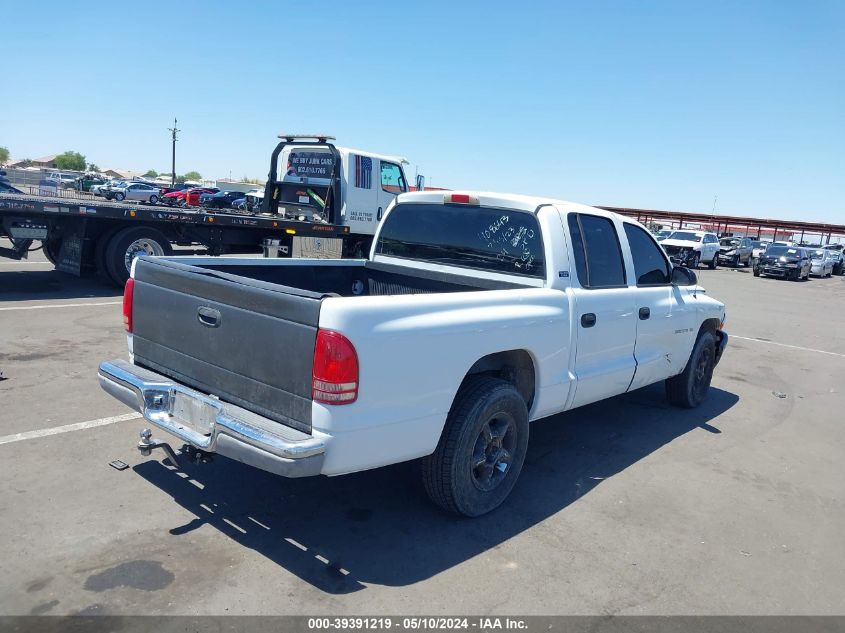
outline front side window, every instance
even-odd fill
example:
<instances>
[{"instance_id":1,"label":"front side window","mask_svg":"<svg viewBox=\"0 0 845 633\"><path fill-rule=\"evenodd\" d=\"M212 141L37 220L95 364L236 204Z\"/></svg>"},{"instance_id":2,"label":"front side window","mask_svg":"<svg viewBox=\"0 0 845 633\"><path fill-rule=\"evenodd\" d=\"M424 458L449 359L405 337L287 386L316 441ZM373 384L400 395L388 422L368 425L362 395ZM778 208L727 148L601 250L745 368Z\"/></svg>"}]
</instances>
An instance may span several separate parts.
<instances>
[{"instance_id":1,"label":"front side window","mask_svg":"<svg viewBox=\"0 0 845 633\"><path fill-rule=\"evenodd\" d=\"M538 221L534 214L515 210L469 205L446 205L427 203L407 203L398 205L385 217L376 246L376 254L446 265L451 265L507 274L543 278L545 274L543 243Z\"/></svg>"},{"instance_id":2,"label":"front side window","mask_svg":"<svg viewBox=\"0 0 845 633\"><path fill-rule=\"evenodd\" d=\"M626 283L622 253L615 227L610 219L598 216L570 213L567 218L572 240L577 276L582 287L591 289L602 288L623 287Z\"/></svg>"},{"instance_id":3,"label":"front side window","mask_svg":"<svg viewBox=\"0 0 845 633\"><path fill-rule=\"evenodd\" d=\"M646 285L668 284L670 280L670 268L660 248L643 229L625 222L624 227L631 251L634 265L637 286Z\"/></svg>"},{"instance_id":4,"label":"front side window","mask_svg":"<svg viewBox=\"0 0 845 633\"><path fill-rule=\"evenodd\" d=\"M392 163L381 161L381 185L383 190L393 194L398 194L407 191L407 186L404 179L402 171L399 165Z\"/></svg>"}]
</instances>

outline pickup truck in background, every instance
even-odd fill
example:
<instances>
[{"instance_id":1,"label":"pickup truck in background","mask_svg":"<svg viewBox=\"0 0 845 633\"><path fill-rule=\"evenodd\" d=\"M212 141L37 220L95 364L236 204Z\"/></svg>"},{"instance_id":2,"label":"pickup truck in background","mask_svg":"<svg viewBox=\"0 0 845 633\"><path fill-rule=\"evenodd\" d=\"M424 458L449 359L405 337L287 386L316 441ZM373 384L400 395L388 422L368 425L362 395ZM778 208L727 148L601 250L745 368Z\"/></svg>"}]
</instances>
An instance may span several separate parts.
<instances>
[{"instance_id":1,"label":"pickup truck in background","mask_svg":"<svg viewBox=\"0 0 845 633\"><path fill-rule=\"evenodd\" d=\"M434 502L452 513L475 517L498 507L511 491L521 470L528 445L529 422L663 381L670 402L683 407L697 407L707 395L713 371L727 343L724 305L698 288L695 272L673 265L645 227L623 216L582 205L542 198L475 192L424 192L399 194L380 223L368 260L227 259L170 257L138 257L123 297L131 359L101 362L98 380L105 390L186 444L185 450L219 454L283 476L338 475L420 458L424 486ZM138 448L145 454L165 444L144 431Z\"/></svg>"}]
</instances>

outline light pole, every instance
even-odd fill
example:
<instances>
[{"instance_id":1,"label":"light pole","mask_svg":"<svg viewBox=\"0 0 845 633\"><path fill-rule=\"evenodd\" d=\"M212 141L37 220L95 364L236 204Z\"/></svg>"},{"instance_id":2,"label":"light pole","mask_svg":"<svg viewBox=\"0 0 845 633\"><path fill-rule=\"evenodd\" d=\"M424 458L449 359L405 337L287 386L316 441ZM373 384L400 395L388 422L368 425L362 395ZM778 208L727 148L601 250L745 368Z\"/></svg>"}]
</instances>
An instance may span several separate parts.
<instances>
[{"instance_id":1,"label":"light pole","mask_svg":"<svg viewBox=\"0 0 845 633\"><path fill-rule=\"evenodd\" d=\"M174 118L174 128L168 128L172 135L172 158L171 181L171 187L175 187L175 180L176 176L175 171L175 152L176 148L177 134L180 130L176 127L177 123L176 118Z\"/></svg>"}]
</instances>

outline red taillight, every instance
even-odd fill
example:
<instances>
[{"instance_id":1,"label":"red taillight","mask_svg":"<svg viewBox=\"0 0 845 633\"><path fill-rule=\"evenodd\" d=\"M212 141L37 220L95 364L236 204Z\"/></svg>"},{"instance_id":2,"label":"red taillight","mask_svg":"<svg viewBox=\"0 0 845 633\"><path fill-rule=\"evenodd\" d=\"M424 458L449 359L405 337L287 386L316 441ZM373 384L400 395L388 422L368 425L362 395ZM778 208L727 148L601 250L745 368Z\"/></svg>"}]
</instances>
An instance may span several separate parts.
<instances>
[{"instance_id":1,"label":"red taillight","mask_svg":"<svg viewBox=\"0 0 845 633\"><path fill-rule=\"evenodd\" d=\"M357 354L353 345L347 338L338 332L320 329L317 334L313 360L312 381L312 397L314 401L333 405L349 404L355 401L357 397L359 373Z\"/></svg>"},{"instance_id":2,"label":"red taillight","mask_svg":"<svg viewBox=\"0 0 845 633\"><path fill-rule=\"evenodd\" d=\"M468 194L452 193L444 194L444 203L459 204L466 204L479 205L479 197Z\"/></svg>"},{"instance_id":3,"label":"red taillight","mask_svg":"<svg viewBox=\"0 0 845 633\"><path fill-rule=\"evenodd\" d=\"M131 333L133 330L133 309L134 287L134 278L129 278L125 285L123 299L123 320L126 331Z\"/></svg>"}]
</instances>

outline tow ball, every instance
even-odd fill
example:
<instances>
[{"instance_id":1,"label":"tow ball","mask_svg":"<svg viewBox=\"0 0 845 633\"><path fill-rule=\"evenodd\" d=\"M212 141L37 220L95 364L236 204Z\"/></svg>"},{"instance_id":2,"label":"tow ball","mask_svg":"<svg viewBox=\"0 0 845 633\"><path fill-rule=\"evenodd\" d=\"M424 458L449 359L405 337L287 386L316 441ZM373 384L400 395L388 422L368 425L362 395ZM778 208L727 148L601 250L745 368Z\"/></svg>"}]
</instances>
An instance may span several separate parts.
<instances>
[{"instance_id":1,"label":"tow ball","mask_svg":"<svg viewBox=\"0 0 845 633\"><path fill-rule=\"evenodd\" d=\"M189 462L197 464L212 462L212 455L185 443L180 450L176 451L166 442L152 437L152 432L149 428L145 428L140 433L140 440L137 446L140 453L144 456L150 456L154 449L162 449L173 466L180 466L179 456L181 456Z\"/></svg>"}]
</instances>

